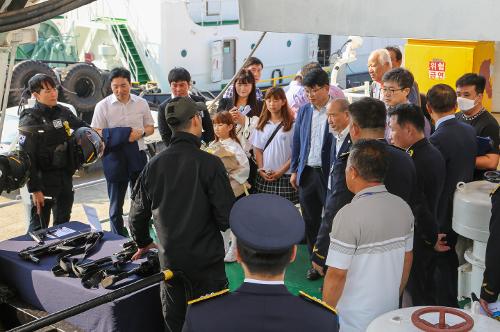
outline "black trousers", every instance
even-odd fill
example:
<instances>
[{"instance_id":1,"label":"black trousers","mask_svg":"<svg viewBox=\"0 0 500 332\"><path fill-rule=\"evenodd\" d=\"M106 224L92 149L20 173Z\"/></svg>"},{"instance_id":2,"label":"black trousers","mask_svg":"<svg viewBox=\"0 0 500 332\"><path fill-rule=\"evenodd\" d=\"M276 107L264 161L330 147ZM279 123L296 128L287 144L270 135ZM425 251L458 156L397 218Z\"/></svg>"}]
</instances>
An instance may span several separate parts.
<instances>
[{"instance_id":1,"label":"black trousers","mask_svg":"<svg viewBox=\"0 0 500 332\"><path fill-rule=\"evenodd\" d=\"M52 188L43 194L52 197L52 199L45 199L44 205L41 210L41 214L37 215L37 210L34 204L32 206L29 226L28 231L35 231L49 226L50 214L52 210L53 217L53 225L58 225L70 221L71 212L74 200L74 194L72 182L72 176L64 175L62 179L62 186L59 188Z\"/></svg>"},{"instance_id":2,"label":"black trousers","mask_svg":"<svg viewBox=\"0 0 500 332\"><path fill-rule=\"evenodd\" d=\"M224 278L220 280L199 280L195 281L184 278L177 277L167 282L161 283L161 296L162 308L166 329L167 332L181 332L185 319L187 306L187 302L207 294L225 289L228 287L228 280Z\"/></svg>"},{"instance_id":3,"label":"black trousers","mask_svg":"<svg viewBox=\"0 0 500 332\"><path fill-rule=\"evenodd\" d=\"M316 242L316 238L321 224L323 208L325 203L326 195L326 182L321 168L315 168L306 166L301 176L299 188L299 200L305 225L305 235L309 253L311 255L313 247Z\"/></svg>"},{"instance_id":4,"label":"black trousers","mask_svg":"<svg viewBox=\"0 0 500 332\"><path fill-rule=\"evenodd\" d=\"M434 282L434 272L436 265L437 257L437 253L416 236L414 241L413 256L413 260L410 275L406 289L407 289L411 296L413 306L426 306L437 305L436 296L436 286Z\"/></svg>"}]
</instances>

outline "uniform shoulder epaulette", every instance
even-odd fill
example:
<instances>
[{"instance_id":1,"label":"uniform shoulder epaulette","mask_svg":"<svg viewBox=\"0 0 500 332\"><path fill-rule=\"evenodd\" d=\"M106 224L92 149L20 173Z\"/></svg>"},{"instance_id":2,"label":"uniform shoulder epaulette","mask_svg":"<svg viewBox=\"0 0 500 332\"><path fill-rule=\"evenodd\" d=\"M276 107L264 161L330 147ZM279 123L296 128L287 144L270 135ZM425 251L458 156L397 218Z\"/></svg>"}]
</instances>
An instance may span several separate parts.
<instances>
[{"instance_id":1,"label":"uniform shoulder epaulette","mask_svg":"<svg viewBox=\"0 0 500 332\"><path fill-rule=\"evenodd\" d=\"M210 299L221 296L222 295L227 294L229 293L229 289L225 289L220 291L204 295L196 299L194 299L190 301L188 301L188 305L194 304L197 303Z\"/></svg>"},{"instance_id":2,"label":"uniform shoulder epaulette","mask_svg":"<svg viewBox=\"0 0 500 332\"><path fill-rule=\"evenodd\" d=\"M317 304L321 306L331 312L333 312L336 316L337 314L337 313L336 309L332 307L325 302L304 292L303 291L299 291L299 296L303 299L309 302Z\"/></svg>"}]
</instances>

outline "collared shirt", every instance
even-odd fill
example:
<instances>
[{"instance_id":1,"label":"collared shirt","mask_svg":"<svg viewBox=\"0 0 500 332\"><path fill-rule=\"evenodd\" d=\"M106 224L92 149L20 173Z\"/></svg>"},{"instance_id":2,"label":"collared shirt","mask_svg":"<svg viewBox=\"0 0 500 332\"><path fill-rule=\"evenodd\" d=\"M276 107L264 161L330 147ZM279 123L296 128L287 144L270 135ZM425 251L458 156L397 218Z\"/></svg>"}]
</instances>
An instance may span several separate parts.
<instances>
[{"instance_id":1,"label":"collared shirt","mask_svg":"<svg viewBox=\"0 0 500 332\"><path fill-rule=\"evenodd\" d=\"M435 124L435 129L437 130L440 125L441 124L446 121L451 119L455 119L455 114L451 114L453 115L448 115L437 120Z\"/></svg>"},{"instance_id":2,"label":"collared shirt","mask_svg":"<svg viewBox=\"0 0 500 332\"><path fill-rule=\"evenodd\" d=\"M289 87L286 93L287 100L291 108L294 112L296 114L300 107L310 102L305 92L304 86L296 81L292 81L289 85ZM330 85L329 92L330 97L334 99L345 99L345 96L342 90L338 87L334 85Z\"/></svg>"},{"instance_id":3,"label":"collared shirt","mask_svg":"<svg viewBox=\"0 0 500 332\"><path fill-rule=\"evenodd\" d=\"M411 209L401 198L389 193L384 185L380 185L367 188L357 193L350 203L339 210L334 219L330 239L330 247L325 265L348 271L342 295L339 300L337 307L343 318L342 325L343 332L365 331L369 323L381 314L398 308L399 300L399 289L403 269L405 252L411 251L413 247L413 217Z\"/></svg>"},{"instance_id":4,"label":"collared shirt","mask_svg":"<svg viewBox=\"0 0 500 332\"><path fill-rule=\"evenodd\" d=\"M259 280L257 279L245 278L244 281L246 283L260 284L267 285L284 285L284 280L275 281Z\"/></svg>"},{"instance_id":5,"label":"collared shirt","mask_svg":"<svg viewBox=\"0 0 500 332\"><path fill-rule=\"evenodd\" d=\"M327 104L318 110L315 106L311 105L309 106L313 108L313 113L312 117L311 128L310 147L307 165L313 167L322 166L321 157L321 153L325 132L325 128L327 124L327 106L331 101L331 97Z\"/></svg>"},{"instance_id":6,"label":"collared shirt","mask_svg":"<svg viewBox=\"0 0 500 332\"><path fill-rule=\"evenodd\" d=\"M345 139L349 132L349 128L348 126L340 133L335 135L336 141L336 151L335 151L337 158L340 150L345 140Z\"/></svg>"},{"instance_id":7,"label":"collared shirt","mask_svg":"<svg viewBox=\"0 0 500 332\"><path fill-rule=\"evenodd\" d=\"M115 95L111 93L111 95L103 99L96 105L92 121L91 127L103 129L105 128L128 127L144 130L144 126L154 126L154 121L148 104L146 100L131 93L129 101L125 104L119 101ZM146 146L142 137L138 142L139 150L145 150Z\"/></svg>"}]
</instances>

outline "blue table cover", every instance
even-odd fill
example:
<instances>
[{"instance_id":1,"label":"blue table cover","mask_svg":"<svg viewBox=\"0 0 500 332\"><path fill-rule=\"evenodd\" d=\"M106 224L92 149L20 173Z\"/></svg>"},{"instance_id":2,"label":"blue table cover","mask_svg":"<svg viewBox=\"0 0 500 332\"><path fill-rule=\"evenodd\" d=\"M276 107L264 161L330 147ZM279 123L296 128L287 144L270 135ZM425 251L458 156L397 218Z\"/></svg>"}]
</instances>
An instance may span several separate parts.
<instances>
[{"instance_id":1,"label":"blue table cover","mask_svg":"<svg viewBox=\"0 0 500 332\"><path fill-rule=\"evenodd\" d=\"M82 286L80 279L67 277L55 277L51 270L56 263L56 256L47 256L42 258L38 265L21 259L18 252L27 247L34 245L36 243L27 235L0 242L0 280L16 289L19 297L25 302L50 313L56 312L105 294L113 291L101 288L95 289L87 289ZM163 319L161 308L159 285L154 285L147 288L67 319L67 321L86 331L163 331ZM104 232L103 238L93 254L89 256L89 260L93 260L111 255L122 250L122 244L129 240L125 238L109 232ZM90 226L79 222L71 222L57 227L65 226L80 232L86 232L90 230ZM121 282L117 287L133 280L133 277ZM137 263L129 263L127 270L139 264ZM64 237L72 236L77 233L73 233Z\"/></svg>"}]
</instances>

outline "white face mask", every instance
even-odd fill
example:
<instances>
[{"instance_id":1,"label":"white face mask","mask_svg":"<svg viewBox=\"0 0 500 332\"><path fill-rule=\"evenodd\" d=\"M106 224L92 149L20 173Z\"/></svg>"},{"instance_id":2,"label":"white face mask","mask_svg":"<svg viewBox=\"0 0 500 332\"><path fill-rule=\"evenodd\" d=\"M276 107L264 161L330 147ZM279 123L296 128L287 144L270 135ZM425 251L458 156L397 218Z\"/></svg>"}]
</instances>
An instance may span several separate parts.
<instances>
[{"instance_id":1,"label":"white face mask","mask_svg":"<svg viewBox=\"0 0 500 332\"><path fill-rule=\"evenodd\" d=\"M462 97L457 97L457 102L458 106L461 111L466 112L472 109L475 105L475 101L473 100Z\"/></svg>"}]
</instances>

